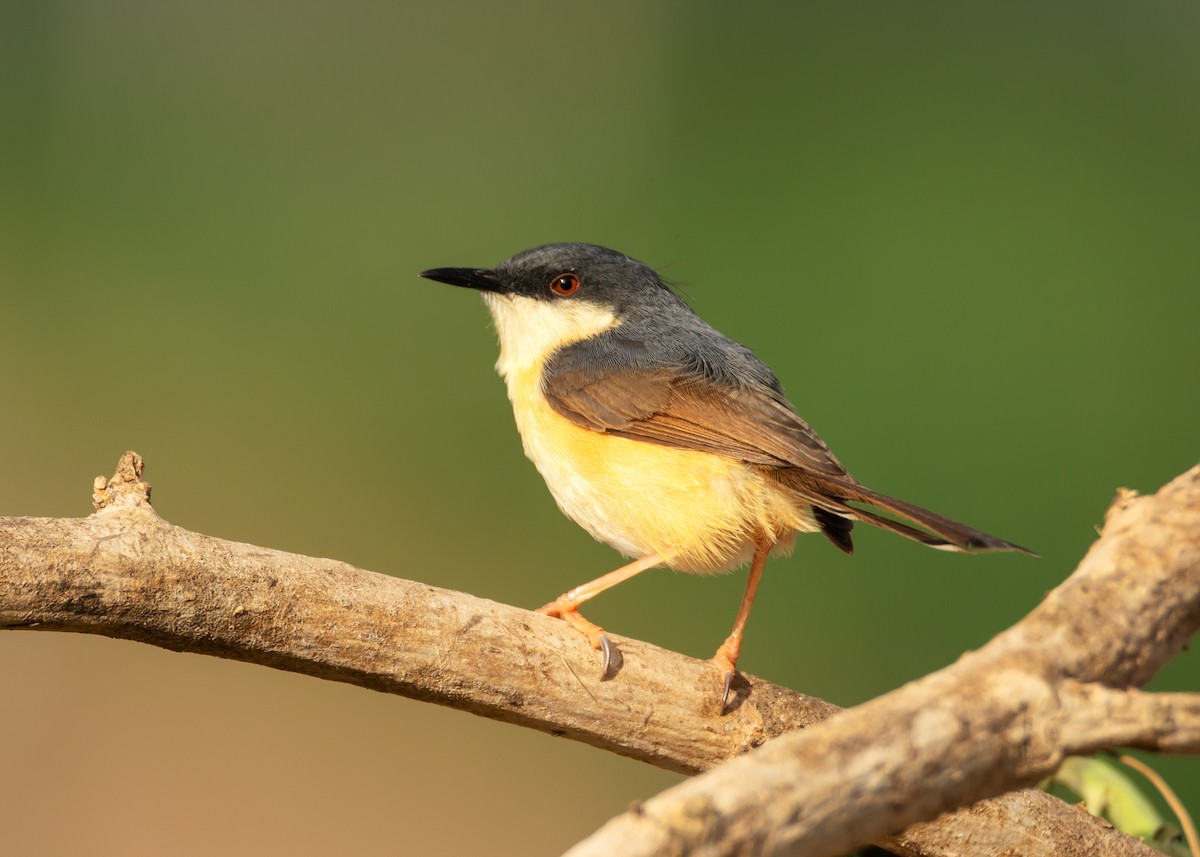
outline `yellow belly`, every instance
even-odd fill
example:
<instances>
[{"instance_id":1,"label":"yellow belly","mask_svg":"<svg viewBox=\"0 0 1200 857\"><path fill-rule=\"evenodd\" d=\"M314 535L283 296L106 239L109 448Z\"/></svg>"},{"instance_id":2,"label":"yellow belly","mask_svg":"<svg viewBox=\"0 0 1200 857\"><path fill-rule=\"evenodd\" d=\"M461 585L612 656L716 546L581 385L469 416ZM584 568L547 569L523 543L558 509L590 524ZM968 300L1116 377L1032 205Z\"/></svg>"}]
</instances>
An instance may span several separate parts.
<instances>
[{"instance_id":1,"label":"yellow belly","mask_svg":"<svg viewBox=\"0 0 1200 857\"><path fill-rule=\"evenodd\" d=\"M816 530L810 509L792 500L758 472L731 458L616 437L577 426L551 409L540 392L540 365L506 375L506 380L526 455L535 463L562 511L596 538L633 558L659 553L670 568L692 572L716 572L735 567L751 558L756 532L774 533L780 550L789 550L796 532Z\"/></svg>"}]
</instances>

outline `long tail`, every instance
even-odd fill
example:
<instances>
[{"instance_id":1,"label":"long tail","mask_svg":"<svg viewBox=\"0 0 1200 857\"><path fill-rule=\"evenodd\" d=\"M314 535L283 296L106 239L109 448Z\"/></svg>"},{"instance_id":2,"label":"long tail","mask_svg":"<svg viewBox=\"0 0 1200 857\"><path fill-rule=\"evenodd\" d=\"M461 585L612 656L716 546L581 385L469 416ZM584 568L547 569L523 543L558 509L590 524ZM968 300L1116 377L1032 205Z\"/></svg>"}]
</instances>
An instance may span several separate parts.
<instances>
[{"instance_id":1,"label":"long tail","mask_svg":"<svg viewBox=\"0 0 1200 857\"><path fill-rule=\"evenodd\" d=\"M838 479L799 470L777 472L776 478L813 506L816 519L825 534L836 546L849 553L853 550L850 532L853 521L858 520L916 541L936 549L967 552L1016 551L1036 556L1033 551L1008 541L995 537L931 511L871 490L850 479ZM864 509L849 503L865 504L875 509ZM896 520L876 510L901 518L904 522Z\"/></svg>"}]
</instances>

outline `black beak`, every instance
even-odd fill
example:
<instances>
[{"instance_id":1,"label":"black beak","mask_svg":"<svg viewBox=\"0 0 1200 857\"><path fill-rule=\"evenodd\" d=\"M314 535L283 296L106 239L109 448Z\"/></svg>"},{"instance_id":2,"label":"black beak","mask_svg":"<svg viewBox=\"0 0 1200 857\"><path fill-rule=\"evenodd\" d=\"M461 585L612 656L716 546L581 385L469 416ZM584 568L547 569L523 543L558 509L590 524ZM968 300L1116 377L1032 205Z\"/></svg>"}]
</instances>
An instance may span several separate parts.
<instances>
[{"instance_id":1,"label":"black beak","mask_svg":"<svg viewBox=\"0 0 1200 857\"><path fill-rule=\"evenodd\" d=\"M493 271L467 268L438 268L424 271L420 273L421 277L457 286L476 289L484 292L507 293L512 290L499 279Z\"/></svg>"}]
</instances>

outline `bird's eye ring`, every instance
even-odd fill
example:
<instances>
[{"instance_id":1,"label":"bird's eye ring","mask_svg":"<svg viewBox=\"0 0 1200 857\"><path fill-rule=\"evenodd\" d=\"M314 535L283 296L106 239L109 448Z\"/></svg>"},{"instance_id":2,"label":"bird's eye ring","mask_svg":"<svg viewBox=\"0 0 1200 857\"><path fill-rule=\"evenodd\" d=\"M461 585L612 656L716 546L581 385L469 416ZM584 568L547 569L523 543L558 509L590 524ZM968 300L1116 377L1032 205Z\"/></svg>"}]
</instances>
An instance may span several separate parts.
<instances>
[{"instance_id":1,"label":"bird's eye ring","mask_svg":"<svg viewBox=\"0 0 1200 857\"><path fill-rule=\"evenodd\" d=\"M577 292L580 286L580 281L577 275L573 273L568 272L556 276L551 280L549 287L552 293L559 296L568 296Z\"/></svg>"}]
</instances>

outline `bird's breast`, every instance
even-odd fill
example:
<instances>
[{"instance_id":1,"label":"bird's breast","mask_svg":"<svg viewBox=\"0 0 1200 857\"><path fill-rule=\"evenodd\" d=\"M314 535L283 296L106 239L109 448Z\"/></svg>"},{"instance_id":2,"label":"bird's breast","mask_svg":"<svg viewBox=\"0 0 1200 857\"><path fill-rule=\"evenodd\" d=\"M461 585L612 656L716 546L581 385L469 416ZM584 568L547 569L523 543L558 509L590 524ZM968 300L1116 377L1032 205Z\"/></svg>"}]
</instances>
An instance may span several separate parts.
<instances>
[{"instance_id":1,"label":"bird's breast","mask_svg":"<svg viewBox=\"0 0 1200 857\"><path fill-rule=\"evenodd\" d=\"M712 572L729 569L749 559L753 549L753 536L758 530L777 533L783 549L789 548L794 532L814 529L810 509L800 509L759 472L739 461L723 456L618 437L577 425L550 408L541 388L541 363L503 373L526 454L534 462L562 511L598 539L633 558L655 553L671 558L664 564L681 571Z\"/></svg>"}]
</instances>

